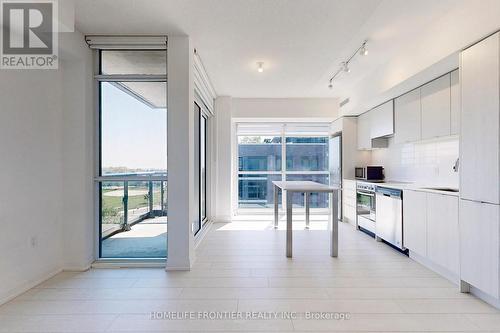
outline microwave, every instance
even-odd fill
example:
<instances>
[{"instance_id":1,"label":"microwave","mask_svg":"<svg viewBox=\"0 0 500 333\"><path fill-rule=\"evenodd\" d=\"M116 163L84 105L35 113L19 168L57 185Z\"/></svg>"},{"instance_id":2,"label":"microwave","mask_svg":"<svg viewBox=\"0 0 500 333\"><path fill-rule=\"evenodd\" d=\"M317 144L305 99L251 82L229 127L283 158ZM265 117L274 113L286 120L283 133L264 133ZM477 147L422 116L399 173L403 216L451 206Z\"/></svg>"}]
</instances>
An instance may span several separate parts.
<instances>
[{"instance_id":1,"label":"microwave","mask_svg":"<svg viewBox=\"0 0 500 333\"><path fill-rule=\"evenodd\" d=\"M360 180L373 181L383 181L385 177L384 172L384 168L381 166L368 166L364 167L355 167L355 178Z\"/></svg>"}]
</instances>

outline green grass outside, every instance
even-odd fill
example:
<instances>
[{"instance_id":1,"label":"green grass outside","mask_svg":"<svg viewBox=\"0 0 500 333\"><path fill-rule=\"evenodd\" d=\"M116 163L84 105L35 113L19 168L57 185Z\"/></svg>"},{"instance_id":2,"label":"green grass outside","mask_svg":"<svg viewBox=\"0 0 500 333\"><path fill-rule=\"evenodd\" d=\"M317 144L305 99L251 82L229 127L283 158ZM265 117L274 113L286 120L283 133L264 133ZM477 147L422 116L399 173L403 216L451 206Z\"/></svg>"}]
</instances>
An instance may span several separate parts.
<instances>
[{"instance_id":1,"label":"green grass outside","mask_svg":"<svg viewBox=\"0 0 500 333\"><path fill-rule=\"evenodd\" d=\"M115 191L115 189L103 189L102 202L102 223L110 223L119 224L123 222L123 196L106 196L105 194L106 192ZM148 207L148 194L140 195L128 196L128 209L130 210L139 208ZM153 205L158 207L161 203L161 192L158 188L158 190L153 191ZM166 195L166 192L163 194Z\"/></svg>"}]
</instances>

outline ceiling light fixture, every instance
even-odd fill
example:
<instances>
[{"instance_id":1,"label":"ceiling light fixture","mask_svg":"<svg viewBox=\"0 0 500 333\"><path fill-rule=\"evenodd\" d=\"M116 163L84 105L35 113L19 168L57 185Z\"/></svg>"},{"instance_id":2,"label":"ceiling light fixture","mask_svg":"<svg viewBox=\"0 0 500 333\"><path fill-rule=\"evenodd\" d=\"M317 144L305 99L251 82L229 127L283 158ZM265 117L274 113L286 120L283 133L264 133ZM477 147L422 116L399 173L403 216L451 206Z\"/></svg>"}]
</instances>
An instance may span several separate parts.
<instances>
[{"instance_id":1,"label":"ceiling light fixture","mask_svg":"<svg viewBox=\"0 0 500 333\"><path fill-rule=\"evenodd\" d=\"M260 74L261 73L264 71L263 64L265 63L261 62L257 62L258 67L257 70Z\"/></svg>"},{"instance_id":2,"label":"ceiling light fixture","mask_svg":"<svg viewBox=\"0 0 500 333\"><path fill-rule=\"evenodd\" d=\"M350 69L347 62L344 62L340 65L342 65L342 70L347 73L351 72L350 71Z\"/></svg>"},{"instance_id":3,"label":"ceiling light fixture","mask_svg":"<svg viewBox=\"0 0 500 333\"><path fill-rule=\"evenodd\" d=\"M368 55L368 51L366 47L366 43L368 42L364 41L359 51L359 54L363 56L364 56Z\"/></svg>"},{"instance_id":4,"label":"ceiling light fixture","mask_svg":"<svg viewBox=\"0 0 500 333\"><path fill-rule=\"evenodd\" d=\"M333 87L333 80L342 72L349 73L350 69L349 64L351 61L357 54L365 56L369 53L368 52L366 45L368 41L366 39L357 50L346 60L342 62L341 63L339 68L333 75L329 80L329 82L328 86L331 90Z\"/></svg>"}]
</instances>

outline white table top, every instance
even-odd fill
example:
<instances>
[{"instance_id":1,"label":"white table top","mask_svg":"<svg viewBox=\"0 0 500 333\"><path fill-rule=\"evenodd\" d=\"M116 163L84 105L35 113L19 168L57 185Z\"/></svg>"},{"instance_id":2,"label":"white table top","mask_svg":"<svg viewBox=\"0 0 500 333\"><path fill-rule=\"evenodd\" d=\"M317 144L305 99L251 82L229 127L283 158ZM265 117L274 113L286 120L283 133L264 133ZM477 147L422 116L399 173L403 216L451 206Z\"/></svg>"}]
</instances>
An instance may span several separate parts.
<instances>
[{"instance_id":1,"label":"white table top","mask_svg":"<svg viewBox=\"0 0 500 333\"><path fill-rule=\"evenodd\" d=\"M331 186L311 181L273 181L272 183L283 190L289 191L304 192L332 192L336 190L340 190L340 188L336 186Z\"/></svg>"}]
</instances>

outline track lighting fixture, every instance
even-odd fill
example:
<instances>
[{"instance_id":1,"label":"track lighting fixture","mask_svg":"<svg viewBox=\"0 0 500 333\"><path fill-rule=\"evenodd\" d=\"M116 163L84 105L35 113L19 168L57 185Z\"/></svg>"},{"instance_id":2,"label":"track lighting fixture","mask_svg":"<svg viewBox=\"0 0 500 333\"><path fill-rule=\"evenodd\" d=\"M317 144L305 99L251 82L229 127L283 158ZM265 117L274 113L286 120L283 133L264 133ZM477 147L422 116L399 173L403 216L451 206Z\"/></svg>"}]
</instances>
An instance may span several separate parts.
<instances>
[{"instance_id":1,"label":"track lighting fixture","mask_svg":"<svg viewBox=\"0 0 500 333\"><path fill-rule=\"evenodd\" d=\"M340 67L333 75L329 80L329 82L328 86L331 90L333 86L333 81L341 72L348 73L350 72L350 68L349 65L352 59L358 54L364 56L368 55L368 51L366 46L367 42L367 40L365 40L357 50L346 60L342 62L341 61Z\"/></svg>"},{"instance_id":2,"label":"track lighting fixture","mask_svg":"<svg viewBox=\"0 0 500 333\"><path fill-rule=\"evenodd\" d=\"M368 51L366 47L366 40L362 45L359 51L359 54L363 56L364 56L368 55Z\"/></svg>"},{"instance_id":3,"label":"track lighting fixture","mask_svg":"<svg viewBox=\"0 0 500 333\"><path fill-rule=\"evenodd\" d=\"M351 72L350 71L350 69L348 63L348 62L343 62L342 65L342 70L347 73Z\"/></svg>"}]
</instances>

